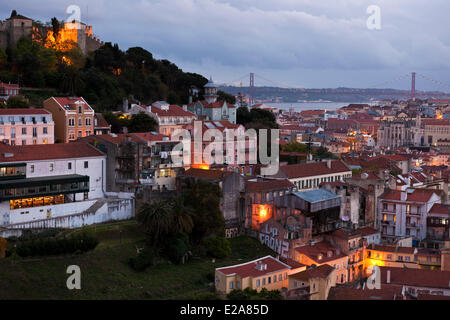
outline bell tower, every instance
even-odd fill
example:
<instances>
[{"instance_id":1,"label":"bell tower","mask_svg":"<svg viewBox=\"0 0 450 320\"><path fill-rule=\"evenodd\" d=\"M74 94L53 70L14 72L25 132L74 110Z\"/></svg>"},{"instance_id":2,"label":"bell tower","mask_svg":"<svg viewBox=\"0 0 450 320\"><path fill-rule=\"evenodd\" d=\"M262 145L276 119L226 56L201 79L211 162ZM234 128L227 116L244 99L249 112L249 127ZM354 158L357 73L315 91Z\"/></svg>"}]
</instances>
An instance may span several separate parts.
<instances>
[{"instance_id":1,"label":"bell tower","mask_svg":"<svg viewBox=\"0 0 450 320\"><path fill-rule=\"evenodd\" d=\"M217 88L214 83L212 79L212 77L210 77L210 79L206 85L204 87L204 97L207 103L212 103L216 102L218 97L217 92Z\"/></svg>"}]
</instances>

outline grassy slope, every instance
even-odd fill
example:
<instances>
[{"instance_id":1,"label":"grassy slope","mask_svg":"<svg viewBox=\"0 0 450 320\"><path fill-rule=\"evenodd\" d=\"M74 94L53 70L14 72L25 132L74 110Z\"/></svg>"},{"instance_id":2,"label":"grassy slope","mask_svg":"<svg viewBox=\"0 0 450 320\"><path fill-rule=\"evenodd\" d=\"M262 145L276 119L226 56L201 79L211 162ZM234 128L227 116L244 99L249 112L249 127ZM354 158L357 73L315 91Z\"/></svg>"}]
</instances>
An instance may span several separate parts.
<instances>
[{"instance_id":1,"label":"grassy slope","mask_svg":"<svg viewBox=\"0 0 450 320\"><path fill-rule=\"evenodd\" d=\"M39 258L16 259L14 262L11 257L0 261L0 299L182 299L206 288L208 283L207 275L214 272L214 266L218 267L231 264L241 263L263 255L273 254L271 250L263 246L255 239L244 237L232 239L233 254L227 259L217 260L214 265L209 257L201 256L194 256L186 265L176 265L165 263L152 267L141 273L135 272L126 264L126 260L136 254L136 246L141 247L144 237L134 221L128 221L88 228L101 240L99 246L93 251L81 255ZM66 285L67 276L66 269L71 263L81 267L81 290L67 290Z\"/></svg>"}]
</instances>

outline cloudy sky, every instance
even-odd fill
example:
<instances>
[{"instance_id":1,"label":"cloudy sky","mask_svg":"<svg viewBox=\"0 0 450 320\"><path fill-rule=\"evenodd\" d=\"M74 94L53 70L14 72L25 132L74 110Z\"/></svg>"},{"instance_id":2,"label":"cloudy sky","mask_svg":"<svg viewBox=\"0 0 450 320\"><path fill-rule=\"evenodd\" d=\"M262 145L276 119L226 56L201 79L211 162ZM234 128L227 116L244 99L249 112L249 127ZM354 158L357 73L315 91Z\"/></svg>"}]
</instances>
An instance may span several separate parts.
<instances>
[{"instance_id":1,"label":"cloudy sky","mask_svg":"<svg viewBox=\"0 0 450 320\"><path fill-rule=\"evenodd\" d=\"M9 17L11 10L15 9L21 14L37 20L46 21L55 16L61 20L68 18L67 7L73 4L81 7L81 20L93 25L94 33L104 41L116 43L124 50L133 46L140 46L152 52L155 57L169 59L184 70L202 74L207 77L211 75L216 82L248 85L248 72L256 73L255 85L271 85L276 84L293 87L320 88L327 87L390 87L407 89L411 82L405 77L400 82L394 80L413 71L444 83L450 83L450 18L450 0L444 0L126 0L69 0L18 0L12 1L0 0L0 20ZM380 7L381 30L370 30L367 26L369 15L366 10L371 4ZM417 89L433 89L450 92L450 86L440 85L417 77Z\"/></svg>"}]
</instances>

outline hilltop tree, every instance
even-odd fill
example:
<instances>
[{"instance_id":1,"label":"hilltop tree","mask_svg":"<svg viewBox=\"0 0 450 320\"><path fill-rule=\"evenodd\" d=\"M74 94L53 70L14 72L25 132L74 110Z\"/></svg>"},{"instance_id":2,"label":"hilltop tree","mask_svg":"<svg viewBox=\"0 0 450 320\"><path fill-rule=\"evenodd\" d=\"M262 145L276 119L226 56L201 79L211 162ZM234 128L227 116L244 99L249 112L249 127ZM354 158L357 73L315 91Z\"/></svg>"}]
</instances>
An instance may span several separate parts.
<instances>
[{"instance_id":1,"label":"hilltop tree","mask_svg":"<svg viewBox=\"0 0 450 320\"><path fill-rule=\"evenodd\" d=\"M148 203L144 204L138 213L137 217L137 221L142 224L149 237L151 244L156 246L160 244L164 237L170 234L173 223L173 215L170 209L169 203L164 200L162 201L158 201L150 204Z\"/></svg>"},{"instance_id":2,"label":"hilltop tree","mask_svg":"<svg viewBox=\"0 0 450 320\"><path fill-rule=\"evenodd\" d=\"M236 100L235 96L232 95L220 90L217 91L218 99L219 100L223 100L227 102L227 104L233 104L233 106L236 102Z\"/></svg>"},{"instance_id":3,"label":"hilltop tree","mask_svg":"<svg viewBox=\"0 0 450 320\"><path fill-rule=\"evenodd\" d=\"M193 208L192 216L194 224L192 235L195 241L200 241L207 236L213 235L220 236L224 236L225 221L220 209L221 189L217 184L202 180L200 180L187 187L185 195L186 204Z\"/></svg>"},{"instance_id":4,"label":"hilltop tree","mask_svg":"<svg viewBox=\"0 0 450 320\"><path fill-rule=\"evenodd\" d=\"M158 124L154 118L143 112L140 112L140 113L132 115L128 125L128 131L131 132L147 132L156 131L157 129Z\"/></svg>"}]
</instances>

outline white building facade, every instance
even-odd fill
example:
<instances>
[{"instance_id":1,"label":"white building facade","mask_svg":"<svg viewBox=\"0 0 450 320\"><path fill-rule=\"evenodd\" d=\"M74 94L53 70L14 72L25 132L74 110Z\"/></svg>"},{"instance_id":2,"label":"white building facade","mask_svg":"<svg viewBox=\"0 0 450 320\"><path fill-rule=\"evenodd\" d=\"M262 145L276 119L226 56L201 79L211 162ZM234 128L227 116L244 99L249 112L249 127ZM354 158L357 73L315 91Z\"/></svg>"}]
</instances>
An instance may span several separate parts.
<instances>
[{"instance_id":1,"label":"white building facade","mask_svg":"<svg viewBox=\"0 0 450 320\"><path fill-rule=\"evenodd\" d=\"M73 228L88 224L104 222L110 220L119 220L129 218L134 214L134 201L130 196L124 195L120 197L111 194L105 195L106 179L106 155L86 143L71 143L42 146L0 146L0 229L36 229L50 227ZM122 209L114 217L113 208L118 206L116 202L121 202Z\"/></svg>"}]
</instances>

